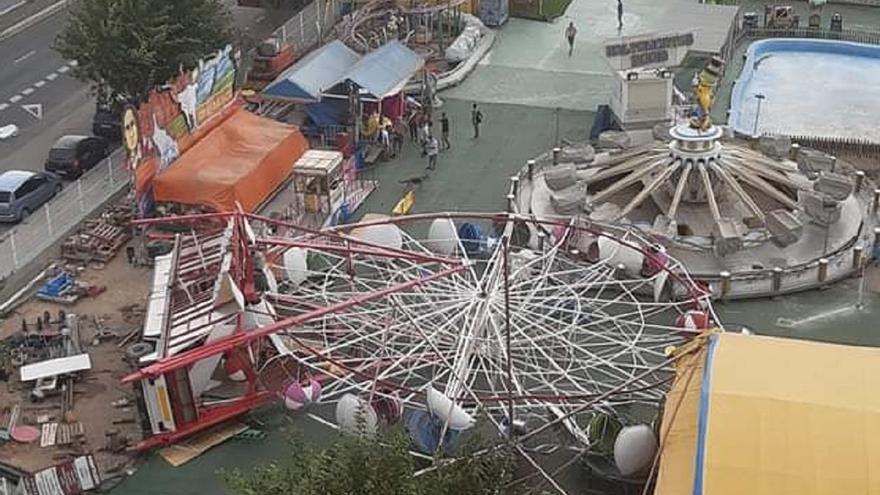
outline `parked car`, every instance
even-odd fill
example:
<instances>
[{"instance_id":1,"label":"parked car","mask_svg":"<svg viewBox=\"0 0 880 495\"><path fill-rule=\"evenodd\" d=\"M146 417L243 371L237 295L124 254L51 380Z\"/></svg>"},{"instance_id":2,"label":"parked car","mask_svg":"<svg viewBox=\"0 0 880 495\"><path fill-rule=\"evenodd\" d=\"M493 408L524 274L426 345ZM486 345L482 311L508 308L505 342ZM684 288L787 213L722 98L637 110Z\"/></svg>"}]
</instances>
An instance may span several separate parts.
<instances>
[{"instance_id":1,"label":"parked car","mask_svg":"<svg viewBox=\"0 0 880 495\"><path fill-rule=\"evenodd\" d=\"M63 188L59 176L49 172L38 172L13 170L0 173L0 222L18 222L37 210L56 195Z\"/></svg>"},{"instance_id":2,"label":"parked car","mask_svg":"<svg viewBox=\"0 0 880 495\"><path fill-rule=\"evenodd\" d=\"M94 166L108 155L109 149L107 141L99 137L94 137L75 135L68 135L58 139L50 150L45 166L46 171L55 173L66 178L76 178Z\"/></svg>"},{"instance_id":3,"label":"parked car","mask_svg":"<svg viewBox=\"0 0 880 495\"><path fill-rule=\"evenodd\" d=\"M115 143L121 141L122 131L122 126L121 105L98 104L96 108L96 112L93 118L92 125L92 133L109 141Z\"/></svg>"}]
</instances>

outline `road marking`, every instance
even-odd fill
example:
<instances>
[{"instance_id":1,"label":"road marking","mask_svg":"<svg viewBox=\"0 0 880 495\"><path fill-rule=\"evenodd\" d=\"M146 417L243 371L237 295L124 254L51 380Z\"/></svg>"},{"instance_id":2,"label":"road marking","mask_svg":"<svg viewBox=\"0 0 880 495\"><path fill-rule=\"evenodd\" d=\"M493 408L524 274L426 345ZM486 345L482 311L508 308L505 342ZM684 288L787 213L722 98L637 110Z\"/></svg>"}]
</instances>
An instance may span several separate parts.
<instances>
[{"instance_id":1,"label":"road marking","mask_svg":"<svg viewBox=\"0 0 880 495\"><path fill-rule=\"evenodd\" d=\"M22 6L27 3L27 0L22 0L2 10L0 10L0 16L3 16Z\"/></svg>"},{"instance_id":2,"label":"road marking","mask_svg":"<svg viewBox=\"0 0 880 495\"><path fill-rule=\"evenodd\" d=\"M22 109L37 119L42 120L43 110L42 104L27 104L21 106Z\"/></svg>"},{"instance_id":3,"label":"road marking","mask_svg":"<svg viewBox=\"0 0 880 495\"><path fill-rule=\"evenodd\" d=\"M58 74L53 72L53 73L48 74L45 78L47 81L51 81L55 80L58 76Z\"/></svg>"},{"instance_id":4,"label":"road marking","mask_svg":"<svg viewBox=\"0 0 880 495\"><path fill-rule=\"evenodd\" d=\"M13 36L27 29L41 21L48 18L57 13L66 6L69 0L60 0L55 3L32 15L24 19L12 26L0 32L0 40L3 40Z\"/></svg>"},{"instance_id":5,"label":"road marking","mask_svg":"<svg viewBox=\"0 0 880 495\"><path fill-rule=\"evenodd\" d=\"M31 87L28 87L21 92L22 95L27 96L31 94L35 91L35 89Z\"/></svg>"},{"instance_id":6,"label":"road marking","mask_svg":"<svg viewBox=\"0 0 880 495\"><path fill-rule=\"evenodd\" d=\"M22 99L23 97L20 95L15 95L9 99L9 102L12 103L16 103Z\"/></svg>"},{"instance_id":7,"label":"road marking","mask_svg":"<svg viewBox=\"0 0 880 495\"><path fill-rule=\"evenodd\" d=\"M2 111L8 108L9 106L9 104L5 103L0 103L0 111Z\"/></svg>"},{"instance_id":8,"label":"road marking","mask_svg":"<svg viewBox=\"0 0 880 495\"><path fill-rule=\"evenodd\" d=\"M14 64L17 64L22 62L26 60L36 54L36 50L32 50L20 56L14 60Z\"/></svg>"},{"instance_id":9,"label":"road marking","mask_svg":"<svg viewBox=\"0 0 880 495\"><path fill-rule=\"evenodd\" d=\"M78 62L76 60L72 60L68 62L68 65L72 67L76 67L78 66Z\"/></svg>"},{"instance_id":10,"label":"road marking","mask_svg":"<svg viewBox=\"0 0 880 495\"><path fill-rule=\"evenodd\" d=\"M57 70L58 73L63 74L69 71L70 69L70 67L65 65L66 66L63 66L58 69Z\"/></svg>"},{"instance_id":11,"label":"road marking","mask_svg":"<svg viewBox=\"0 0 880 495\"><path fill-rule=\"evenodd\" d=\"M36 88L40 88L45 85L47 81L43 80L41 80L34 83L34 87Z\"/></svg>"}]
</instances>

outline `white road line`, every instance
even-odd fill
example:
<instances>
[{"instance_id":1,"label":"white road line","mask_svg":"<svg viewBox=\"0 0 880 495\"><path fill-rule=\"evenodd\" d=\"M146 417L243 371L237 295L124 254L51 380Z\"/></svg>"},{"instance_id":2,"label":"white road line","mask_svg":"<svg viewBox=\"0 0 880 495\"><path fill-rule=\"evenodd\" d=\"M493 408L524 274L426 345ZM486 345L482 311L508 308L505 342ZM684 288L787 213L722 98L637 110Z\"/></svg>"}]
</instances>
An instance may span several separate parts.
<instances>
[{"instance_id":1,"label":"white road line","mask_svg":"<svg viewBox=\"0 0 880 495\"><path fill-rule=\"evenodd\" d=\"M20 56L14 60L14 64L17 64L22 62L36 54L36 50L32 50Z\"/></svg>"},{"instance_id":2,"label":"white road line","mask_svg":"<svg viewBox=\"0 0 880 495\"><path fill-rule=\"evenodd\" d=\"M21 93L22 95L27 96L31 94L35 91L35 89L31 87L29 87L21 91Z\"/></svg>"},{"instance_id":3,"label":"white road line","mask_svg":"<svg viewBox=\"0 0 880 495\"><path fill-rule=\"evenodd\" d=\"M43 80L41 80L34 83L34 87L36 88L40 88L44 86L45 85L47 81Z\"/></svg>"},{"instance_id":4,"label":"white road line","mask_svg":"<svg viewBox=\"0 0 880 495\"><path fill-rule=\"evenodd\" d=\"M15 35L25 30L39 22L50 17L58 12L66 6L68 0L60 0L55 3L7 28L1 31L0 32L0 40L3 40Z\"/></svg>"},{"instance_id":5,"label":"white road line","mask_svg":"<svg viewBox=\"0 0 880 495\"><path fill-rule=\"evenodd\" d=\"M50 81L51 81L55 80L58 76L58 74L53 72L53 73L48 74L45 78L45 80Z\"/></svg>"},{"instance_id":6,"label":"white road line","mask_svg":"<svg viewBox=\"0 0 880 495\"><path fill-rule=\"evenodd\" d=\"M72 60L68 62L68 65L72 67L76 67L78 66L78 62L76 60Z\"/></svg>"},{"instance_id":7,"label":"white road line","mask_svg":"<svg viewBox=\"0 0 880 495\"><path fill-rule=\"evenodd\" d=\"M15 95L9 99L9 102L14 104L21 100L23 97L20 95Z\"/></svg>"},{"instance_id":8,"label":"white road line","mask_svg":"<svg viewBox=\"0 0 880 495\"><path fill-rule=\"evenodd\" d=\"M66 66L63 66L58 69L57 70L58 73L63 74L69 71L70 69L70 67L65 65Z\"/></svg>"},{"instance_id":9,"label":"white road line","mask_svg":"<svg viewBox=\"0 0 880 495\"><path fill-rule=\"evenodd\" d=\"M3 16L22 6L27 3L27 0L22 0L2 10L0 10L0 16Z\"/></svg>"},{"instance_id":10,"label":"white road line","mask_svg":"<svg viewBox=\"0 0 880 495\"><path fill-rule=\"evenodd\" d=\"M2 111L8 108L9 106L9 104L5 103L0 103L0 111Z\"/></svg>"}]
</instances>

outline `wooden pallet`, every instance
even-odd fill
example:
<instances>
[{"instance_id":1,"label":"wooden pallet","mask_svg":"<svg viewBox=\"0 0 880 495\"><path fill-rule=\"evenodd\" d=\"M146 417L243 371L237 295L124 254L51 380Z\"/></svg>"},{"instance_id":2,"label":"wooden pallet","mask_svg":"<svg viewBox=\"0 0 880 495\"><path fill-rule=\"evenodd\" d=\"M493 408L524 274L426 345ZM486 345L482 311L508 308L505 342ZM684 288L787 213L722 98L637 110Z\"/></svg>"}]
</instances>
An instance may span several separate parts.
<instances>
[{"instance_id":1,"label":"wooden pallet","mask_svg":"<svg viewBox=\"0 0 880 495\"><path fill-rule=\"evenodd\" d=\"M76 423L65 424L61 424L58 429L56 441L56 445L69 445L74 443L85 434L84 425L80 422L74 422Z\"/></svg>"}]
</instances>

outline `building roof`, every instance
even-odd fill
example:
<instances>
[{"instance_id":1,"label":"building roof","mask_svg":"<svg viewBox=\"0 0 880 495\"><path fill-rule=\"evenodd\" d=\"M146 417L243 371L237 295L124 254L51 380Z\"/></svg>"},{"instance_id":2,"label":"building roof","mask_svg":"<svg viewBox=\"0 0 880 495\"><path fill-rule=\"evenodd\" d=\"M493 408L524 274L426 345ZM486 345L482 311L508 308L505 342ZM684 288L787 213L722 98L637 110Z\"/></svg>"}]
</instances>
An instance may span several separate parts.
<instances>
[{"instance_id":1,"label":"building roof","mask_svg":"<svg viewBox=\"0 0 880 495\"><path fill-rule=\"evenodd\" d=\"M697 351L682 357L672 389L667 397L660 439L665 437L655 495L666 495L688 493L717 495L755 493L828 495L842 493L880 493L880 477L876 471L880 463L880 399L870 378L880 373L880 349L838 345L798 340L724 333L710 336Z\"/></svg>"},{"instance_id":2,"label":"building roof","mask_svg":"<svg viewBox=\"0 0 880 495\"><path fill-rule=\"evenodd\" d=\"M397 40L392 40L381 47L369 53L363 57L332 85L331 91L336 94L346 94L343 82L350 81L366 91L374 98L384 98L398 93L403 89L414 74L424 66L424 59L416 53Z\"/></svg>"},{"instance_id":3,"label":"building roof","mask_svg":"<svg viewBox=\"0 0 880 495\"><path fill-rule=\"evenodd\" d=\"M721 53L731 31L736 24L740 7L733 5L716 5L692 2L668 2L663 14L652 24L651 29L660 32L690 31L694 32L694 44L688 48L690 52L713 54Z\"/></svg>"},{"instance_id":4,"label":"building roof","mask_svg":"<svg viewBox=\"0 0 880 495\"><path fill-rule=\"evenodd\" d=\"M23 183L36 175L33 171L10 170L5 172L0 175L0 191L14 191Z\"/></svg>"},{"instance_id":5,"label":"building roof","mask_svg":"<svg viewBox=\"0 0 880 495\"><path fill-rule=\"evenodd\" d=\"M322 91L329 88L347 73L347 72L362 57L339 40L334 40L312 52L278 76L262 93L265 98L306 102L320 100Z\"/></svg>"}]
</instances>

